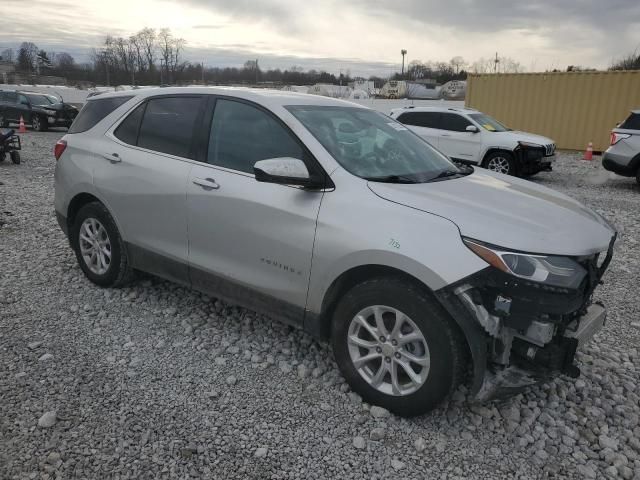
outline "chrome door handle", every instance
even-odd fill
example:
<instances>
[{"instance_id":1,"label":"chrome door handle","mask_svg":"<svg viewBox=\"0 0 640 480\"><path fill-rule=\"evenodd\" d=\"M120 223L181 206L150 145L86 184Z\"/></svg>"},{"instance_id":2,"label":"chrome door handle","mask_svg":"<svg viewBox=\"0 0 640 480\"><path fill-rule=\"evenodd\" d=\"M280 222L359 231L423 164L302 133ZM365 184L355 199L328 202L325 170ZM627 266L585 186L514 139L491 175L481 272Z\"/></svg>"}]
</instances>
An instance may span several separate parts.
<instances>
[{"instance_id":1,"label":"chrome door handle","mask_svg":"<svg viewBox=\"0 0 640 480\"><path fill-rule=\"evenodd\" d=\"M111 154L103 154L103 158L110 161L112 163L118 163L122 161L121 157L117 153L113 153Z\"/></svg>"},{"instance_id":2,"label":"chrome door handle","mask_svg":"<svg viewBox=\"0 0 640 480\"><path fill-rule=\"evenodd\" d=\"M219 189L220 185L216 183L214 179L210 178L193 178L193 183L200 186L206 190Z\"/></svg>"}]
</instances>

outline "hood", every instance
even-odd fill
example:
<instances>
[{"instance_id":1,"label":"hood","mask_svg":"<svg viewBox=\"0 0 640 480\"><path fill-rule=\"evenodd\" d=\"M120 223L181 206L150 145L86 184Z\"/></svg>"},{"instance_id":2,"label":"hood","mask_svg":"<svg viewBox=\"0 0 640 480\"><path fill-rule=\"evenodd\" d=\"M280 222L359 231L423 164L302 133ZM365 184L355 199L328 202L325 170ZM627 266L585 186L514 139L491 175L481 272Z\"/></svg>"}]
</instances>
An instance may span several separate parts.
<instances>
[{"instance_id":1,"label":"hood","mask_svg":"<svg viewBox=\"0 0 640 480\"><path fill-rule=\"evenodd\" d=\"M532 182L483 170L476 169L474 173L464 177L438 182L418 184L396 184L369 182L369 187L375 194L384 199L446 218L457 225L462 235L509 249L533 253L575 256L586 255L607 250L614 232L613 228L599 215L567 196Z\"/></svg>"},{"instance_id":2,"label":"hood","mask_svg":"<svg viewBox=\"0 0 640 480\"><path fill-rule=\"evenodd\" d=\"M77 108L71 105L64 103L60 102L58 103L42 105L34 105L34 107L51 110L60 111L68 111L72 110L77 111Z\"/></svg>"},{"instance_id":3,"label":"hood","mask_svg":"<svg viewBox=\"0 0 640 480\"><path fill-rule=\"evenodd\" d=\"M517 144L518 141L522 141L527 142L538 144L543 146L555 143L552 139L539 135L526 132L518 131L507 131L503 132L495 132L491 134L493 135L500 136L500 138L510 140Z\"/></svg>"}]
</instances>

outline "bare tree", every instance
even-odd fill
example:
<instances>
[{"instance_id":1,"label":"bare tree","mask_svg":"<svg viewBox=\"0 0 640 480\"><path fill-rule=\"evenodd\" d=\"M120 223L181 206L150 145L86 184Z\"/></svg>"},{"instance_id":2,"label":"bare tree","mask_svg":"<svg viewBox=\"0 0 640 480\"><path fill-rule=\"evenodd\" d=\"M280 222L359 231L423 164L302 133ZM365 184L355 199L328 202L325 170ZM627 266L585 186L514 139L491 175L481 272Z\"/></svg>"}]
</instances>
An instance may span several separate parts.
<instances>
[{"instance_id":1,"label":"bare tree","mask_svg":"<svg viewBox=\"0 0 640 480\"><path fill-rule=\"evenodd\" d=\"M462 56L454 56L450 61L451 66L452 66L455 71L456 75L466 66L466 63Z\"/></svg>"},{"instance_id":2,"label":"bare tree","mask_svg":"<svg viewBox=\"0 0 640 480\"><path fill-rule=\"evenodd\" d=\"M0 60L7 62L13 63L15 60L15 53L13 49L11 48L7 48L0 53Z\"/></svg>"},{"instance_id":3,"label":"bare tree","mask_svg":"<svg viewBox=\"0 0 640 480\"><path fill-rule=\"evenodd\" d=\"M149 28L144 28L136 34L139 43L147 64L148 70L152 71L155 65L156 55L158 47L157 41L157 37L155 29Z\"/></svg>"},{"instance_id":4,"label":"bare tree","mask_svg":"<svg viewBox=\"0 0 640 480\"><path fill-rule=\"evenodd\" d=\"M640 69L640 55L637 50L632 53L626 56L619 60L615 60L609 70L636 70Z\"/></svg>"},{"instance_id":5,"label":"bare tree","mask_svg":"<svg viewBox=\"0 0 640 480\"><path fill-rule=\"evenodd\" d=\"M18 68L24 71L31 72L35 69L37 60L38 50L37 46L31 42L23 42L19 49L17 58Z\"/></svg>"}]
</instances>

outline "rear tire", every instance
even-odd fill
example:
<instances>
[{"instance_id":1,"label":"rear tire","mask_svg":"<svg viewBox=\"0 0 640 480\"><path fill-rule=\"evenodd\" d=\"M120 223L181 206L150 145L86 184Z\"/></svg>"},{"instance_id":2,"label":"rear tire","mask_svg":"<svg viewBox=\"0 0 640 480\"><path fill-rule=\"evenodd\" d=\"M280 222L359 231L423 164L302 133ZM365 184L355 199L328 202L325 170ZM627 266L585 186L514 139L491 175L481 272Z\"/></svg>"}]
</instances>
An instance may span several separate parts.
<instances>
[{"instance_id":1,"label":"rear tire","mask_svg":"<svg viewBox=\"0 0 640 480\"><path fill-rule=\"evenodd\" d=\"M16 165L21 163L21 157L19 152L15 151L11 151L10 154L11 161Z\"/></svg>"},{"instance_id":2,"label":"rear tire","mask_svg":"<svg viewBox=\"0 0 640 480\"><path fill-rule=\"evenodd\" d=\"M70 240L78 262L86 277L94 283L103 287L118 287L126 284L133 277L133 272L129 264L126 248L113 218L104 205L98 202L93 202L85 205L78 211L70 232Z\"/></svg>"},{"instance_id":3,"label":"rear tire","mask_svg":"<svg viewBox=\"0 0 640 480\"><path fill-rule=\"evenodd\" d=\"M0 113L0 128L5 128L9 127L9 123L3 113Z\"/></svg>"},{"instance_id":4,"label":"rear tire","mask_svg":"<svg viewBox=\"0 0 640 480\"><path fill-rule=\"evenodd\" d=\"M640 186L640 169L639 167L636 173L636 181Z\"/></svg>"},{"instance_id":5,"label":"rear tire","mask_svg":"<svg viewBox=\"0 0 640 480\"><path fill-rule=\"evenodd\" d=\"M368 403L381 406L399 415L408 417L426 413L438 406L461 381L465 364L465 346L459 330L435 299L412 283L401 278L385 277L366 281L352 288L340 301L335 311L332 324L332 343L336 360L342 373L351 387ZM394 335L394 326L399 322L398 332Z\"/></svg>"},{"instance_id":6,"label":"rear tire","mask_svg":"<svg viewBox=\"0 0 640 480\"><path fill-rule=\"evenodd\" d=\"M483 167L491 171L508 175L517 176L517 170L514 157L510 152L504 151L495 151L487 155L482 164Z\"/></svg>"}]
</instances>

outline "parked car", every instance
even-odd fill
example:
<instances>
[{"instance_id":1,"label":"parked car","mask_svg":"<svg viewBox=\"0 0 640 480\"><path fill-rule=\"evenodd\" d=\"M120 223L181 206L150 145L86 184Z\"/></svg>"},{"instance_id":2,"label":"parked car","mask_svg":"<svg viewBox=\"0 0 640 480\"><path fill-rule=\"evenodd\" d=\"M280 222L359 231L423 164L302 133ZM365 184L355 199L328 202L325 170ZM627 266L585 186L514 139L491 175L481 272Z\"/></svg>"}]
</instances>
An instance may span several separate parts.
<instances>
[{"instance_id":1,"label":"parked car","mask_svg":"<svg viewBox=\"0 0 640 480\"><path fill-rule=\"evenodd\" d=\"M627 119L611 132L611 146L604 152L602 162L604 168L621 176L634 177L640 185L640 110L633 110Z\"/></svg>"},{"instance_id":2,"label":"parked car","mask_svg":"<svg viewBox=\"0 0 640 480\"><path fill-rule=\"evenodd\" d=\"M55 146L55 209L86 278L103 287L117 287L130 280L133 270L142 270L261 312L332 342L335 359L351 387L367 401L403 415L417 415L436 407L468 373L473 394L481 400L517 391L557 371L577 376L574 353L604 325L605 308L591 299L611 258L616 232L601 216L563 194L529 182L482 169L460 168L402 124L378 112L348 102L324 97L262 90L189 87L108 93L89 99L67 134Z\"/></svg>"},{"instance_id":3,"label":"parked car","mask_svg":"<svg viewBox=\"0 0 640 480\"><path fill-rule=\"evenodd\" d=\"M50 127L69 127L78 113L78 108L63 102L51 95L35 92L16 90L1 90L0 95L0 127L8 127L10 123L19 123L21 116L26 124L30 124L34 130L45 131Z\"/></svg>"},{"instance_id":4,"label":"parked car","mask_svg":"<svg viewBox=\"0 0 640 480\"><path fill-rule=\"evenodd\" d=\"M511 130L493 118L476 110L467 108L427 107L409 106L392 110L391 117L404 124L454 161L483 167L496 172L518 176L532 175L542 171L551 171L555 155L555 144L551 139L538 135Z\"/></svg>"}]
</instances>

